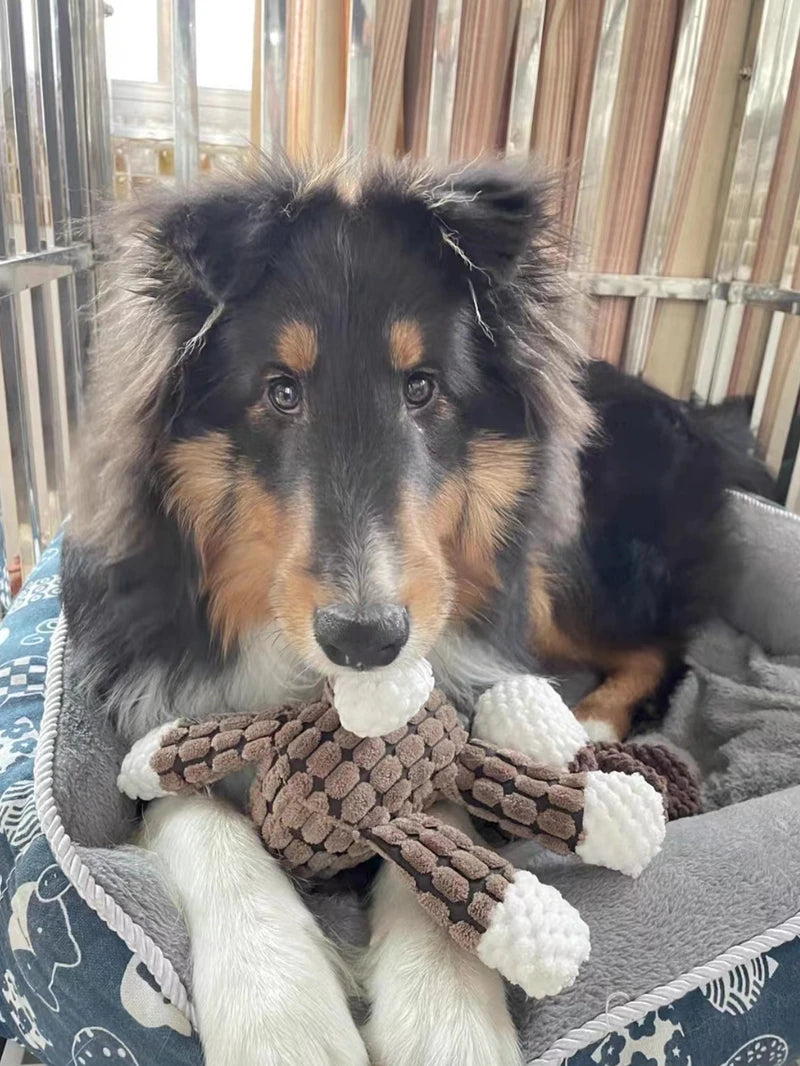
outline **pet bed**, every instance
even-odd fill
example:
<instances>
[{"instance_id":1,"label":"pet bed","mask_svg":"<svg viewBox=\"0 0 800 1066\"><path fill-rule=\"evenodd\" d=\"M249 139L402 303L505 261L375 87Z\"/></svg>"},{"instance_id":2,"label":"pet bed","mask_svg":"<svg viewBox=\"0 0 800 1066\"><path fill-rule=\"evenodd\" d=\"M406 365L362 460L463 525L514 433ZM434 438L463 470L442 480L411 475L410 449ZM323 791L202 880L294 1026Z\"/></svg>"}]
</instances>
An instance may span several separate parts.
<instances>
[{"instance_id":1,"label":"pet bed","mask_svg":"<svg viewBox=\"0 0 800 1066\"><path fill-rule=\"evenodd\" d=\"M688 672L675 694L660 736L693 756L703 775L707 814L670 824L664 851L636 883L604 870L554 858L523 844L510 845L508 857L550 881L577 905L592 930L592 955L573 990L534 1004L512 990L511 999L528 1063L576 1066L786 1066L800 1054L800 1014L794 1006L800 984L800 613L800 518L738 494L733 503L744 563L720 617L698 634L690 650ZM28 1045L43 1063L88 1066L110 1059L134 1066L202 1066L202 1054L192 1024L188 935L166 885L149 855L127 844L135 816L134 806L118 794L114 781L122 754L102 714L73 698L68 634L59 616L59 542L48 548L0 629L0 1031ZM363 941L367 925L354 895L319 891L308 900L322 922L347 939Z\"/></svg>"}]
</instances>

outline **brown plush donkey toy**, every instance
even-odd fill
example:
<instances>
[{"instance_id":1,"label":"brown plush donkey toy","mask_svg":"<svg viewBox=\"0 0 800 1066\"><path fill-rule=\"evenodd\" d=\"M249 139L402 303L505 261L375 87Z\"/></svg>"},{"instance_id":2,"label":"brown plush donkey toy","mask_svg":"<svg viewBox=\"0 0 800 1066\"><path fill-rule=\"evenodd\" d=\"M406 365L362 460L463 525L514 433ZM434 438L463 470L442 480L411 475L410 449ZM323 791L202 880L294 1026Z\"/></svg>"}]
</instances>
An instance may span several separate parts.
<instances>
[{"instance_id":1,"label":"brown plush donkey toy","mask_svg":"<svg viewBox=\"0 0 800 1066\"><path fill-rule=\"evenodd\" d=\"M513 837L534 838L552 850L637 876L659 849L666 829L663 795L636 768L646 770L629 758L624 772L599 770L585 733L553 688L541 678L520 675L498 683L479 699L471 739L441 691L428 689L423 707L415 714L395 709L393 723L406 722L382 736L362 736L344 727L334 704L366 733L363 701L354 712L355 693L328 687L317 701L267 711L192 722L184 719L150 733L136 744L123 763L118 787L131 797L145 800L211 784L251 763L257 769L251 792L251 814L269 851L300 876L328 877L377 853L400 868L415 887L420 904L457 942L534 997L552 995L571 984L589 953L589 931L579 914L557 891L439 819L430 809L440 799L460 804L478 818L494 822Z\"/></svg>"}]
</instances>

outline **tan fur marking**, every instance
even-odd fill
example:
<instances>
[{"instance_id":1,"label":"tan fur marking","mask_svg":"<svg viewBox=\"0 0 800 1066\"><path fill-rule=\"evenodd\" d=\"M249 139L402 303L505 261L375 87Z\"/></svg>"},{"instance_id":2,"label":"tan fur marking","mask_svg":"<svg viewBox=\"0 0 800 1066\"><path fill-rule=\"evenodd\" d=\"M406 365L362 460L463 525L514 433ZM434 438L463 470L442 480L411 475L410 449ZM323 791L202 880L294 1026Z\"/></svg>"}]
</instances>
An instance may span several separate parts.
<instances>
[{"instance_id":1,"label":"tan fur marking","mask_svg":"<svg viewBox=\"0 0 800 1066\"><path fill-rule=\"evenodd\" d=\"M432 501L418 500L409 493L401 510L400 525L404 546L406 580L404 594L413 620L418 614L427 636L434 638L448 617L467 618L484 607L490 594L501 583L496 565L496 553L510 533L514 509L529 480L531 449L529 442L486 437L473 442L465 471L447 478Z\"/></svg>"},{"instance_id":2,"label":"tan fur marking","mask_svg":"<svg viewBox=\"0 0 800 1066\"><path fill-rule=\"evenodd\" d=\"M528 441L486 437L472 443L463 492L464 508L452 559L457 578L456 617L468 617L484 606L492 590L499 587L500 580L496 564L497 553L512 532L513 513L522 493L529 484L532 447Z\"/></svg>"},{"instance_id":3,"label":"tan fur marking","mask_svg":"<svg viewBox=\"0 0 800 1066\"><path fill-rule=\"evenodd\" d=\"M395 369L408 371L419 365L422 360L424 352L424 345L422 331L419 323L412 319L402 318L393 322L390 328L390 348L392 363Z\"/></svg>"},{"instance_id":4,"label":"tan fur marking","mask_svg":"<svg viewBox=\"0 0 800 1066\"><path fill-rule=\"evenodd\" d=\"M309 324L299 321L290 321L282 325L278 335L276 346L278 357L287 368L301 374L311 372L316 362L318 351L316 328Z\"/></svg>"},{"instance_id":5,"label":"tan fur marking","mask_svg":"<svg viewBox=\"0 0 800 1066\"><path fill-rule=\"evenodd\" d=\"M267 492L247 467L232 462L232 445L223 434L209 434L205 437L173 445L166 462L171 479L166 503L195 542L203 569L203 586L209 600L209 619L224 649L228 649L248 631L278 617L299 653L308 649L314 605L324 601L325 593L307 571L307 562L310 539L310 510L307 498L300 493L288 507Z\"/></svg>"},{"instance_id":6,"label":"tan fur marking","mask_svg":"<svg viewBox=\"0 0 800 1066\"><path fill-rule=\"evenodd\" d=\"M182 528L192 533L199 554L205 566L205 558L210 551L232 489L232 473L231 469L232 443L223 433L209 433L203 436L172 445L166 455L165 464L170 483L166 496L166 508L173 512Z\"/></svg>"},{"instance_id":7,"label":"tan fur marking","mask_svg":"<svg viewBox=\"0 0 800 1066\"><path fill-rule=\"evenodd\" d=\"M655 691L665 672L667 659L663 651L653 648L627 650L613 649L568 635L559 627L554 618L549 576L539 561L535 559L530 568L529 614L532 628L532 641L535 652L544 659L559 663L571 663L593 668L606 674L605 680L578 704L574 712L580 720L592 719L608 723L620 739L624 739L630 728L631 720L637 704Z\"/></svg>"},{"instance_id":8,"label":"tan fur marking","mask_svg":"<svg viewBox=\"0 0 800 1066\"><path fill-rule=\"evenodd\" d=\"M331 603L335 594L310 572L312 529L312 506L309 492L304 488L295 498L288 517L291 534L287 539L288 551L283 555L273 592L273 600L275 613L295 648L306 654L315 647L313 632L313 618L315 609Z\"/></svg>"},{"instance_id":9,"label":"tan fur marking","mask_svg":"<svg viewBox=\"0 0 800 1066\"><path fill-rule=\"evenodd\" d=\"M580 702L575 710L576 717L581 721L592 720L606 722L612 727L620 740L625 738L630 729L632 717L636 706L655 691L664 675L667 661L663 651L652 647L628 651L619 651L608 656L610 671L603 682Z\"/></svg>"},{"instance_id":10,"label":"tan fur marking","mask_svg":"<svg viewBox=\"0 0 800 1066\"><path fill-rule=\"evenodd\" d=\"M423 639L426 645L433 643L449 616L453 590L449 569L437 528L437 520L432 521L428 502L408 492L399 510L398 524L403 546L401 601L408 609L411 620L413 633Z\"/></svg>"}]
</instances>

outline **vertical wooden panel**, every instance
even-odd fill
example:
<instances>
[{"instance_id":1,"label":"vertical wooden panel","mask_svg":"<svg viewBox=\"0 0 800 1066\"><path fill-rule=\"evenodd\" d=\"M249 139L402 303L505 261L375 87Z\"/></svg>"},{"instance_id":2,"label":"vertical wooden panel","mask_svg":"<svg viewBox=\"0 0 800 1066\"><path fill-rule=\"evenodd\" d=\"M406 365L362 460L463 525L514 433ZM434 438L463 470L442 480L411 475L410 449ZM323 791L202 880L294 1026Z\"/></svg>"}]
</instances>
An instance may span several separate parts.
<instances>
[{"instance_id":1,"label":"vertical wooden panel","mask_svg":"<svg viewBox=\"0 0 800 1066\"><path fill-rule=\"evenodd\" d=\"M678 7L677 0L661 0L657 4L645 0L631 0L626 28L619 82L610 136L610 152L603 180L599 212L592 240L592 261L594 269L614 273L635 273L638 267L669 79L672 41L674 37ZM612 297L602 301L595 321L594 346L596 354L615 363L619 363L628 319L629 301Z\"/></svg>"},{"instance_id":2,"label":"vertical wooden panel","mask_svg":"<svg viewBox=\"0 0 800 1066\"><path fill-rule=\"evenodd\" d=\"M508 77L512 41L519 0L463 0L462 19L450 154L452 159L469 159L487 150L501 148L501 121Z\"/></svg>"},{"instance_id":3,"label":"vertical wooden panel","mask_svg":"<svg viewBox=\"0 0 800 1066\"><path fill-rule=\"evenodd\" d=\"M372 101L370 117L370 145L386 156L394 154L398 141L398 132L401 122L403 95L403 76L412 0L394 0L392 4L378 3L377 10L372 85Z\"/></svg>"}]
</instances>

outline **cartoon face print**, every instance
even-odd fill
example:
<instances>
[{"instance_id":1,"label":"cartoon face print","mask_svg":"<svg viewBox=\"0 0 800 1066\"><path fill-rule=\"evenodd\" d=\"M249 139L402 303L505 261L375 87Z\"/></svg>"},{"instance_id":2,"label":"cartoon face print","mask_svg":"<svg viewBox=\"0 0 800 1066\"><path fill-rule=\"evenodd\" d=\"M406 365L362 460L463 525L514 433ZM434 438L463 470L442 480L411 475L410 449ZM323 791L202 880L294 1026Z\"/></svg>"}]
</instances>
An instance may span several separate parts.
<instances>
[{"instance_id":1,"label":"cartoon face print","mask_svg":"<svg viewBox=\"0 0 800 1066\"><path fill-rule=\"evenodd\" d=\"M55 987L60 970L76 967L80 963L81 953L73 934L63 897L71 886L59 867L54 864L44 870L36 883L29 882L19 886L12 899L9 929L9 943L21 973L31 990L55 1013L60 1009Z\"/></svg>"}]
</instances>

